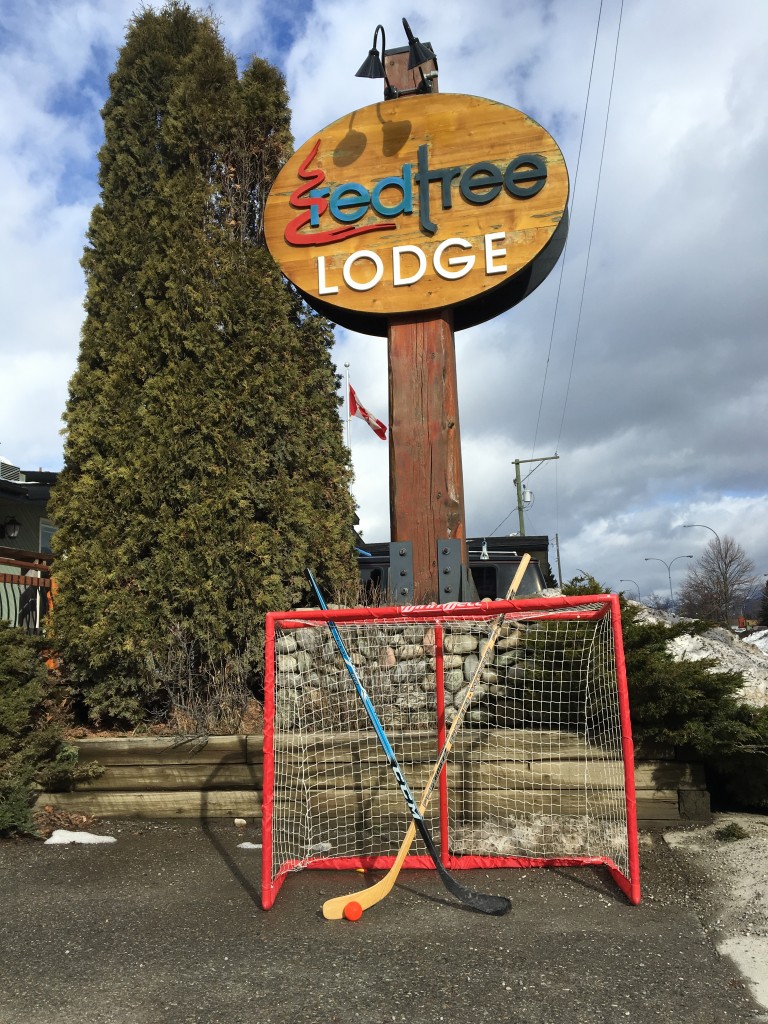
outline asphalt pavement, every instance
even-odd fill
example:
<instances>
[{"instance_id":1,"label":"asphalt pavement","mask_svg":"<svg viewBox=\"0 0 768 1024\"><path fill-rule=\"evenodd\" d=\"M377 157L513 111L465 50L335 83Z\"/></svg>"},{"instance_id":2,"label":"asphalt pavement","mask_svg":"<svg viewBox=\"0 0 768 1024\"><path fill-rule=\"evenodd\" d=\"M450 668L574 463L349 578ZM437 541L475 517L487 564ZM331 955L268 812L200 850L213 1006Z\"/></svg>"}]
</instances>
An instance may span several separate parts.
<instances>
[{"instance_id":1,"label":"asphalt pavement","mask_svg":"<svg viewBox=\"0 0 768 1024\"><path fill-rule=\"evenodd\" d=\"M390 1024L394 1022L433 1024L651 1024L758 1024L768 1017L751 999L747 984L731 960L720 956L701 922L718 908L706 883L656 835L643 833L641 854L643 901L632 908L601 869L463 871L462 880L478 889L511 896L514 909L499 919L472 913L451 900L432 871L405 871L390 896L356 922L327 922L319 911L324 898L350 891L362 877L352 872L305 871L289 877L270 912L260 907L260 852L238 848L241 841L260 842L257 825L238 831L230 820L153 822L112 820L99 822L91 831L117 837L113 845L54 846L26 840L0 842L0 1024Z\"/></svg>"}]
</instances>

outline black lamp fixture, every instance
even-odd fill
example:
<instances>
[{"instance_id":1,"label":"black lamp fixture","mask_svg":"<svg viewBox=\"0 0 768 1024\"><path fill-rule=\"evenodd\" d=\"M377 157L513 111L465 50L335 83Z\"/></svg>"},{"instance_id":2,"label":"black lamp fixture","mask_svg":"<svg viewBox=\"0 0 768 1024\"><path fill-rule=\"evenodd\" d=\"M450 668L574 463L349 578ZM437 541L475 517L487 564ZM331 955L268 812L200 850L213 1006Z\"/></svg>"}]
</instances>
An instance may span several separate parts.
<instances>
[{"instance_id":1,"label":"black lamp fixture","mask_svg":"<svg viewBox=\"0 0 768 1024\"><path fill-rule=\"evenodd\" d=\"M385 99L392 99L400 96L418 93L428 93L432 91L432 80L436 75L436 71L427 73L420 71L421 80L415 88L407 90L396 90L390 84L385 71L384 60L387 55L385 33L383 25L378 25L374 33L373 44L366 59L356 73L356 77L372 78L383 78L385 82ZM428 44L423 44L414 35L406 19L402 19L408 41L408 70L414 70L429 62L434 62L437 68L437 57ZM376 42L380 31L382 40L380 51Z\"/></svg>"},{"instance_id":2,"label":"black lamp fixture","mask_svg":"<svg viewBox=\"0 0 768 1024\"><path fill-rule=\"evenodd\" d=\"M377 38L380 31L382 38L382 47L381 52L383 56L386 52L385 33L384 29L382 25L377 25L373 39L373 45L369 52L368 56L356 73L356 77L361 77L373 79L386 79L386 73L377 46Z\"/></svg>"},{"instance_id":3,"label":"black lamp fixture","mask_svg":"<svg viewBox=\"0 0 768 1024\"><path fill-rule=\"evenodd\" d=\"M21 525L13 516L4 523L0 525L0 538L6 538L14 540L18 537Z\"/></svg>"},{"instance_id":4,"label":"black lamp fixture","mask_svg":"<svg viewBox=\"0 0 768 1024\"><path fill-rule=\"evenodd\" d=\"M436 60L436 56L429 45L424 45L414 36L406 19L404 17L402 20L409 44L409 58L408 69L412 70L426 63Z\"/></svg>"}]
</instances>

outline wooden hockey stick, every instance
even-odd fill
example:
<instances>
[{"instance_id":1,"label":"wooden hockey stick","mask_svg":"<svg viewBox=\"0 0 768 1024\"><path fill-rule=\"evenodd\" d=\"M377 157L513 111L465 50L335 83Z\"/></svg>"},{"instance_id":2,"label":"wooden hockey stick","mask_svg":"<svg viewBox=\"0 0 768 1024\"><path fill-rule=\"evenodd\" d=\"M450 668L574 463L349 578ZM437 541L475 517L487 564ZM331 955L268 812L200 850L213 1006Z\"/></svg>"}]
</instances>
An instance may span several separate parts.
<instances>
[{"instance_id":1,"label":"wooden hockey stick","mask_svg":"<svg viewBox=\"0 0 768 1024\"><path fill-rule=\"evenodd\" d=\"M445 887L459 900L472 909L485 914L498 915L505 913L510 909L510 901L503 897L476 892L456 880L447 870L443 864L412 793L404 776L382 724L353 664L337 628L333 620L328 620L328 625L338 649L380 743L410 812L414 829L418 829ZM307 568L307 575L322 608L328 610L322 594L311 572Z\"/></svg>"},{"instance_id":2,"label":"wooden hockey stick","mask_svg":"<svg viewBox=\"0 0 768 1024\"><path fill-rule=\"evenodd\" d=\"M329 899L323 904L322 911L324 918L331 920L341 919L347 906L351 903L357 904L361 912L367 910L387 896L394 886L416 834L417 822L415 816L408 829L395 861L384 877L368 888L346 895ZM502 612L496 619L482 655L469 684L465 695L448 732L445 742L421 797L418 807L419 816L423 816L434 788L451 751L455 737L471 701L475 687L500 634L505 616ZM526 553L522 558L508 591L505 600L511 600L520 585L530 560L530 555ZM507 909L512 904L507 900Z\"/></svg>"}]
</instances>

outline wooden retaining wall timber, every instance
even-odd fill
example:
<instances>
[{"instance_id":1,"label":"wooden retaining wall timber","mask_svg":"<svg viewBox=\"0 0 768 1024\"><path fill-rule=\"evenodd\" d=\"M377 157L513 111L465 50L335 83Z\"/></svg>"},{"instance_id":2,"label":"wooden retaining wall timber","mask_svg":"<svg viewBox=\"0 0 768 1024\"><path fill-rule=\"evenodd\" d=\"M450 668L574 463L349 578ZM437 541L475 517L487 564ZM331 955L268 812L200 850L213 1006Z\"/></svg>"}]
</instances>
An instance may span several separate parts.
<instances>
[{"instance_id":1,"label":"wooden retaining wall timber","mask_svg":"<svg viewBox=\"0 0 768 1024\"><path fill-rule=\"evenodd\" d=\"M138 737L86 739L76 741L81 762L96 761L106 769L101 776L67 793L40 793L36 806L51 804L64 810L102 817L156 818L261 817L263 770L263 740L261 735L212 736L206 739ZM709 799L702 765L674 760L673 750L648 749L638 752L635 771L638 818L641 828L663 827L689 820L709 820ZM353 790L336 790L333 799L352 799ZM500 802L505 803L514 791L514 780L509 791L498 790ZM565 770L562 762L556 766L559 774ZM515 769L510 767L510 776L513 781Z\"/></svg>"}]
</instances>

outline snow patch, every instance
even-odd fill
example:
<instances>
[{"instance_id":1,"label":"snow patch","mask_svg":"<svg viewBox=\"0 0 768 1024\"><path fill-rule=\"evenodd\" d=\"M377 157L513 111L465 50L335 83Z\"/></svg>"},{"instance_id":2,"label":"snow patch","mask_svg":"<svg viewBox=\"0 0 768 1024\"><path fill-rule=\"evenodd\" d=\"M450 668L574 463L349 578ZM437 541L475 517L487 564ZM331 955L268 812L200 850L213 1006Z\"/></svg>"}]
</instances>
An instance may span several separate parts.
<instances>
[{"instance_id":1,"label":"snow patch","mask_svg":"<svg viewBox=\"0 0 768 1024\"><path fill-rule=\"evenodd\" d=\"M743 637L743 642L754 646L766 653L768 653L768 629L755 632Z\"/></svg>"},{"instance_id":2,"label":"snow patch","mask_svg":"<svg viewBox=\"0 0 768 1024\"><path fill-rule=\"evenodd\" d=\"M112 843L116 842L116 838L109 836L103 836L81 831L70 831L62 829L57 829L52 832L50 837L43 842L47 844L95 844Z\"/></svg>"}]
</instances>

